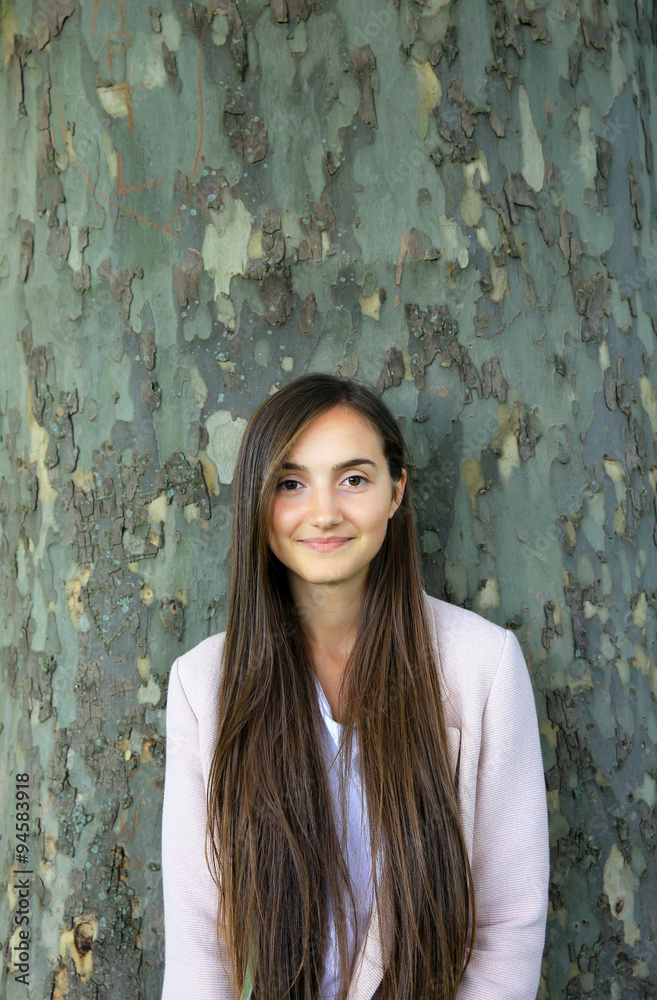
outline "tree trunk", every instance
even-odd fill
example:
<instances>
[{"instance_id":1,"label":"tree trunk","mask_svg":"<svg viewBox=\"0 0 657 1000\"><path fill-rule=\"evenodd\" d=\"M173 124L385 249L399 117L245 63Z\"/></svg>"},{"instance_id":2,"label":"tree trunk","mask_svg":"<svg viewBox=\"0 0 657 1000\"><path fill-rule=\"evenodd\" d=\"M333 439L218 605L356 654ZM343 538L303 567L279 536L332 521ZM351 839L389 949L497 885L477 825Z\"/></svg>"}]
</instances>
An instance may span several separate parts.
<instances>
[{"instance_id":1,"label":"tree trunk","mask_svg":"<svg viewBox=\"0 0 657 1000\"><path fill-rule=\"evenodd\" d=\"M0 274L2 351L0 490L2 574L0 751L6 763L1 830L9 891L0 898L7 997L159 1000L163 971L160 835L168 672L177 654L225 627L234 460L246 421L263 398L305 370L335 371L371 380L398 418L407 437L427 590L517 630L532 674L543 742L553 847L551 905L539 998L655 996L655 951L657 668L655 661L657 430L655 339L657 332L655 178L657 0L552 0L541 8L532 0L402 0L368 3L291 0L130 1L4 0L2 7ZM20 955L29 954L28 978L20 981Z\"/></svg>"}]
</instances>

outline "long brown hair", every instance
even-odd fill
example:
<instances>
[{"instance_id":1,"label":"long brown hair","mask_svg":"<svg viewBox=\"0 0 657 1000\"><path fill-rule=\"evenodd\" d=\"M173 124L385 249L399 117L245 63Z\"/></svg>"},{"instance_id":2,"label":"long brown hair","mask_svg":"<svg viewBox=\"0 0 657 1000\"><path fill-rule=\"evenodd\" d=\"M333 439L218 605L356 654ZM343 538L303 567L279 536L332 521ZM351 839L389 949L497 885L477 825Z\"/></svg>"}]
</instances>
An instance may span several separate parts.
<instances>
[{"instance_id":1,"label":"long brown hair","mask_svg":"<svg viewBox=\"0 0 657 1000\"><path fill-rule=\"evenodd\" d=\"M346 997L355 957L348 952L347 899L353 909L354 897L337 829L320 737L321 720L309 646L299 609L294 607L284 567L267 545L270 508L283 461L297 438L315 418L336 406L347 406L367 420L379 437L394 485L408 464L404 438L392 414L366 382L311 372L295 379L266 399L252 415L242 439L235 469L231 591L224 648L216 745L209 778L206 858L219 891L218 944L223 936L236 988L242 988L250 955L254 998L261 1000L315 1000L321 983L328 940L328 899L332 910L340 961L340 1000ZM409 480L400 504L388 523L385 540L369 567L356 638L344 671L344 759L351 760L352 740L356 737L361 777L369 818L374 904L384 920L387 965L378 994L386 1000L453 1000L473 949L475 921L474 889L447 752L441 681L426 619Z\"/></svg>"}]
</instances>

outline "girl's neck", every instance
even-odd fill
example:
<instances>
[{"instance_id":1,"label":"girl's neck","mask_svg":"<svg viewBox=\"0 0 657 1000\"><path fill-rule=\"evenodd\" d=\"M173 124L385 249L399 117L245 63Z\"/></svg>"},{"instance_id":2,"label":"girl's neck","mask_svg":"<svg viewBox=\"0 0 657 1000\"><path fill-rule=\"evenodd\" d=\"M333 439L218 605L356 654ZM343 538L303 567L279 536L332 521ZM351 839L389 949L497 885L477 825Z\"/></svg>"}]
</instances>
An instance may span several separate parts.
<instances>
[{"instance_id":1,"label":"girl's neck","mask_svg":"<svg viewBox=\"0 0 657 1000\"><path fill-rule=\"evenodd\" d=\"M318 658L335 664L341 661L346 662L357 632L363 596L363 582L357 578L337 583L319 584L309 583L290 574L290 589L293 602L300 615L314 655Z\"/></svg>"},{"instance_id":2,"label":"girl's neck","mask_svg":"<svg viewBox=\"0 0 657 1000\"><path fill-rule=\"evenodd\" d=\"M290 591L296 608L302 619L313 661L313 668L329 703L334 720L340 724L343 715L339 692L346 665L357 634L364 589L364 573L350 579L333 583L317 584L306 581L293 574L288 575Z\"/></svg>"}]
</instances>

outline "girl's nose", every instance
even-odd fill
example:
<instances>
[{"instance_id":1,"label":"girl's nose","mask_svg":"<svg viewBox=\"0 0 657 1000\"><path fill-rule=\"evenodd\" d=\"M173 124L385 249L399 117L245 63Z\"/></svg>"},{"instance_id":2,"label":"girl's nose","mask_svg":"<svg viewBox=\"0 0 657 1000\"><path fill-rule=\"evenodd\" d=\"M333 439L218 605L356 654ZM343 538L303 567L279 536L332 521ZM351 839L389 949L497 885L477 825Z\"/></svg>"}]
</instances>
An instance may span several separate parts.
<instances>
[{"instance_id":1,"label":"girl's nose","mask_svg":"<svg viewBox=\"0 0 657 1000\"><path fill-rule=\"evenodd\" d=\"M310 519L312 523L320 527L326 526L337 523L343 519L340 509L340 499L335 492L333 488L330 486L325 488L319 487L315 489L311 505Z\"/></svg>"}]
</instances>

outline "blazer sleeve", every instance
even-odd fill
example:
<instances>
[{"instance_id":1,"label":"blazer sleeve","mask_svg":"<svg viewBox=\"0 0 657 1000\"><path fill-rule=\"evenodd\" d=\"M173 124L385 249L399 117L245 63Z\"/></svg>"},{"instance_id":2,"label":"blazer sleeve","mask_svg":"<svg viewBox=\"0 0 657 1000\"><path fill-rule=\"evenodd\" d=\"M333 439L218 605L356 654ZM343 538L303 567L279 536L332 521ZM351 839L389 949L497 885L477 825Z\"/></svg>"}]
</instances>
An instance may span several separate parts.
<instances>
[{"instance_id":1,"label":"blazer sleeve","mask_svg":"<svg viewBox=\"0 0 657 1000\"><path fill-rule=\"evenodd\" d=\"M475 887L476 921L475 949L457 993L457 1000L535 1000L539 984L547 918L549 875L549 848L547 798L536 708L531 681L520 644L514 633L507 629L501 657L484 710L477 782L471 864Z\"/></svg>"},{"instance_id":2,"label":"blazer sleeve","mask_svg":"<svg viewBox=\"0 0 657 1000\"><path fill-rule=\"evenodd\" d=\"M207 810L205 785L201 764L198 721L187 699L179 673L179 660L175 660L170 674L166 713L166 760L162 823L162 867L165 943L165 964L162 1000L236 1000L238 994L234 989L225 950L219 951L216 936L216 923L218 908L218 892L207 865L204 852Z\"/></svg>"}]
</instances>

